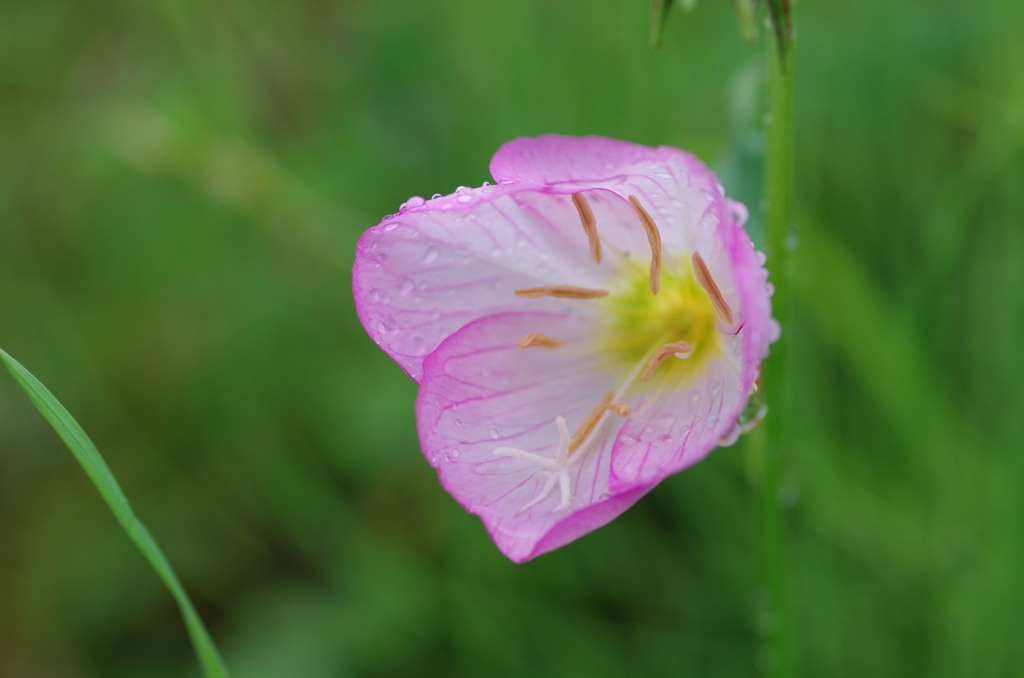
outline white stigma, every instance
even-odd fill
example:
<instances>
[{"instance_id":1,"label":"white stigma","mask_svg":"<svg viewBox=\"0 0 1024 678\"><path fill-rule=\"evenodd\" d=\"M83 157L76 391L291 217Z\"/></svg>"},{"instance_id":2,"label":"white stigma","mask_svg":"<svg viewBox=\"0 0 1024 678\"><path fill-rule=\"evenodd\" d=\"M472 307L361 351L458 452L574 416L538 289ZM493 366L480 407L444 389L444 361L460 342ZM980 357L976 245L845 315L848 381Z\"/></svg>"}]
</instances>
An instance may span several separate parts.
<instances>
[{"instance_id":1,"label":"white stigma","mask_svg":"<svg viewBox=\"0 0 1024 678\"><path fill-rule=\"evenodd\" d=\"M569 474L570 467L580 459L582 455L576 454L570 461L568 454L570 436L565 419L561 416L557 416L556 421L559 432L559 439L553 459L510 447L499 447L493 452L497 456L512 457L530 462L538 466L549 474L544 486L534 498L520 509L520 512L526 511L548 497L552 492L557 483L561 492L561 501L556 510L568 509L572 497L571 492L571 482Z\"/></svg>"}]
</instances>

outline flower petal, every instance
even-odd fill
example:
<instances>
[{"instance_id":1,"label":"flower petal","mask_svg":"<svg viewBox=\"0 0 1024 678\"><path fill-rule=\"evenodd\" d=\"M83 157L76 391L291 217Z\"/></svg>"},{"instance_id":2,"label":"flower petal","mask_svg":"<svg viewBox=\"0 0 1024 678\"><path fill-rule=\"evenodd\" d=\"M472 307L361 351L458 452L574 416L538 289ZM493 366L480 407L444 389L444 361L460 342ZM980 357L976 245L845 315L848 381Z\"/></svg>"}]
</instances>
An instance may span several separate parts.
<instances>
[{"instance_id":1,"label":"flower petal","mask_svg":"<svg viewBox=\"0 0 1024 678\"><path fill-rule=\"evenodd\" d=\"M588 240L570 196L549 191L496 186L468 189L401 211L365 233L359 241L353 273L353 291L359 316L371 337L402 366L413 379L420 381L423 359L450 334L471 321L490 314L520 310L562 311L566 302L554 298L525 300L515 296L514 289L565 284L591 288L605 288L614 271L614 261L599 265L591 258ZM611 223L629 217L619 198L594 192L591 196L601 234L616 252L635 250L641 241L640 227Z\"/></svg>"},{"instance_id":2,"label":"flower petal","mask_svg":"<svg viewBox=\"0 0 1024 678\"><path fill-rule=\"evenodd\" d=\"M746 400L749 387L741 381L741 372L732 361L723 356L712 360L698 378L687 384L665 384L646 393L620 431L612 451L610 488L618 492L655 483L696 463L718 446L720 440L732 427Z\"/></svg>"},{"instance_id":3,"label":"flower petal","mask_svg":"<svg viewBox=\"0 0 1024 678\"><path fill-rule=\"evenodd\" d=\"M734 310L734 321L721 338L722 355L708 364L698 379L674 389L653 390L644 394L633 415L621 430L612 452L611 490L621 492L632 486L643 486L677 472L701 460L731 431L751 392L761 359L767 354L769 342L773 341L770 296L766 271L748 236L728 209L727 218L709 234L698 233L694 236L703 242L705 262L724 296Z\"/></svg>"},{"instance_id":4,"label":"flower petal","mask_svg":"<svg viewBox=\"0 0 1024 678\"><path fill-rule=\"evenodd\" d=\"M629 167L657 156L657 149L628 142L597 136L576 137L547 134L534 138L524 137L515 139L502 145L492 158L489 169L493 178L500 183L524 183L547 184L577 181L596 181L613 177L622 173Z\"/></svg>"},{"instance_id":5,"label":"flower petal","mask_svg":"<svg viewBox=\"0 0 1024 678\"><path fill-rule=\"evenodd\" d=\"M526 459L494 456L496 447L509 447L553 459L558 438L555 416L564 416L573 431L608 391L614 389L616 376L608 372L587 349L597 321L586 316L530 312L493 315L471 323L448 338L427 358L417 405L417 419L423 453L438 471L441 484L470 512L480 516L498 547L511 559L519 563L571 541L615 518L654 485L634 485L618 494L608 487L611 442L622 421L616 414L606 418L604 424L592 433L592 440L574 452L585 456L571 468L572 500L569 509L557 510L560 498L558 489L530 509L523 511L551 479L551 474ZM514 340L529 332L540 332L567 342L559 349L533 348L520 351Z\"/></svg>"}]
</instances>

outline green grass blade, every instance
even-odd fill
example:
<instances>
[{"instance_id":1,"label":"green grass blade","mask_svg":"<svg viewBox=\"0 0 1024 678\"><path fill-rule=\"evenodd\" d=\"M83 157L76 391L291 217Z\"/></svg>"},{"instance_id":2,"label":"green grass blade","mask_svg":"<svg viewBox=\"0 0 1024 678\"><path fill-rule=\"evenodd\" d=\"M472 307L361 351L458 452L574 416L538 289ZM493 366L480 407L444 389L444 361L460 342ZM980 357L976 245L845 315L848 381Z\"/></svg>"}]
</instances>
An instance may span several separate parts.
<instances>
[{"instance_id":1,"label":"green grass blade","mask_svg":"<svg viewBox=\"0 0 1024 678\"><path fill-rule=\"evenodd\" d=\"M229 675L217 649L188 596L163 553L149 532L133 512L128 501L109 468L86 433L70 414L42 383L7 353L0 348L0 360L72 452L109 506L122 527L163 581L177 602L195 650L207 678L225 678Z\"/></svg>"}]
</instances>

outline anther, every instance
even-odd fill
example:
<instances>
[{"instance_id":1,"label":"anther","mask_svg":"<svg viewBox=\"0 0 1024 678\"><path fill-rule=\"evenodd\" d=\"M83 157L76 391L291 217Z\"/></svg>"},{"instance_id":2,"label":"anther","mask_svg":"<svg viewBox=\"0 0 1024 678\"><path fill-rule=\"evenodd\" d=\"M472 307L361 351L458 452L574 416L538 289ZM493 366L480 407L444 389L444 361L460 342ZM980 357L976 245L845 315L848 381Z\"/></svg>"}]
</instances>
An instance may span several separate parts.
<instances>
[{"instance_id":1,"label":"anther","mask_svg":"<svg viewBox=\"0 0 1024 678\"><path fill-rule=\"evenodd\" d=\"M663 345L656 349L649 361L641 377L641 382L647 382L660 365L670 356L675 355L682 358L689 357L693 352L693 346L684 340L672 343Z\"/></svg>"},{"instance_id":2,"label":"anther","mask_svg":"<svg viewBox=\"0 0 1024 678\"><path fill-rule=\"evenodd\" d=\"M660 232L654 221L635 195L629 195L628 199L640 219L648 238L652 253L649 282L652 293L656 295L660 288L661 254L662 246Z\"/></svg>"},{"instance_id":3,"label":"anther","mask_svg":"<svg viewBox=\"0 0 1024 678\"><path fill-rule=\"evenodd\" d=\"M588 238L591 254L596 263L601 263L601 243L596 226L596 219L587 199L583 193L577 193L572 195L572 200L579 214L583 228Z\"/></svg>"},{"instance_id":4,"label":"anther","mask_svg":"<svg viewBox=\"0 0 1024 678\"><path fill-rule=\"evenodd\" d=\"M631 408L627 405L622 403L613 403L606 406L608 410L622 417L628 417L632 412Z\"/></svg>"},{"instance_id":5,"label":"anther","mask_svg":"<svg viewBox=\"0 0 1024 678\"><path fill-rule=\"evenodd\" d=\"M570 439L568 449L570 453L577 448L584 442L600 419L602 414L612 402L614 395L614 391L609 391L598 405L590 412Z\"/></svg>"},{"instance_id":6,"label":"anther","mask_svg":"<svg viewBox=\"0 0 1024 678\"><path fill-rule=\"evenodd\" d=\"M602 298L608 295L608 291L600 289L591 289L568 285L557 285L549 287L538 287L517 289L513 292L518 296L524 298L533 299L550 296L558 298L579 299L587 299Z\"/></svg>"},{"instance_id":7,"label":"anther","mask_svg":"<svg viewBox=\"0 0 1024 678\"><path fill-rule=\"evenodd\" d=\"M708 294L716 311L727 323L732 324L732 310L726 301L717 285L712 278L708 269L701 256L698 252L694 252L692 256L692 261L696 277L698 282L705 290Z\"/></svg>"},{"instance_id":8,"label":"anther","mask_svg":"<svg viewBox=\"0 0 1024 678\"><path fill-rule=\"evenodd\" d=\"M556 348L567 345L566 343L540 333L532 332L526 335L521 339L516 342L520 351L530 347L537 347Z\"/></svg>"}]
</instances>

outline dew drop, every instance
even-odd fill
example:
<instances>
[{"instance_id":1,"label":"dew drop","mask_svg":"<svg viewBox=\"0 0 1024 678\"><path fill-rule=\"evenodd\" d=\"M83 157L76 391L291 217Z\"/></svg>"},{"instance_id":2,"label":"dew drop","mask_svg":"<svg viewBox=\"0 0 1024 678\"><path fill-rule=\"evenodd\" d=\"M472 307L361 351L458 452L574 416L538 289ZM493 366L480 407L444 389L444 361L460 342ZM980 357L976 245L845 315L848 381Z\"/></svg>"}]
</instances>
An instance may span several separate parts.
<instances>
[{"instance_id":1,"label":"dew drop","mask_svg":"<svg viewBox=\"0 0 1024 678\"><path fill-rule=\"evenodd\" d=\"M383 322L379 322L377 326L378 331L382 333L387 332L388 328L387 324Z\"/></svg>"},{"instance_id":2,"label":"dew drop","mask_svg":"<svg viewBox=\"0 0 1024 678\"><path fill-rule=\"evenodd\" d=\"M779 339L781 335L781 326L778 321L773 318L769 321L768 335L769 343L773 343Z\"/></svg>"},{"instance_id":3,"label":"dew drop","mask_svg":"<svg viewBox=\"0 0 1024 678\"><path fill-rule=\"evenodd\" d=\"M441 455L441 461L444 463L450 463L451 459L450 455L446 452Z\"/></svg>"},{"instance_id":4,"label":"dew drop","mask_svg":"<svg viewBox=\"0 0 1024 678\"><path fill-rule=\"evenodd\" d=\"M628 446L632 446L636 444L639 440L637 436L631 433L629 433L621 436L620 440L623 445Z\"/></svg>"},{"instance_id":5,"label":"dew drop","mask_svg":"<svg viewBox=\"0 0 1024 678\"><path fill-rule=\"evenodd\" d=\"M672 439L672 435L665 433L667 434L662 434L658 436L655 440L655 442L663 444L670 442Z\"/></svg>"},{"instance_id":6,"label":"dew drop","mask_svg":"<svg viewBox=\"0 0 1024 678\"><path fill-rule=\"evenodd\" d=\"M721 390L721 383L715 380L711 380L708 384L708 388L709 392L712 396L717 395Z\"/></svg>"},{"instance_id":7,"label":"dew drop","mask_svg":"<svg viewBox=\"0 0 1024 678\"><path fill-rule=\"evenodd\" d=\"M489 432L489 435L492 440L497 440L499 437L499 433L496 428L491 428Z\"/></svg>"},{"instance_id":8,"label":"dew drop","mask_svg":"<svg viewBox=\"0 0 1024 678\"><path fill-rule=\"evenodd\" d=\"M435 200L440 198L443 196L439 193L436 193L432 195L431 200Z\"/></svg>"},{"instance_id":9,"label":"dew drop","mask_svg":"<svg viewBox=\"0 0 1024 678\"><path fill-rule=\"evenodd\" d=\"M380 298L380 292L377 290L371 290L370 297L371 302L375 303L379 302Z\"/></svg>"},{"instance_id":10,"label":"dew drop","mask_svg":"<svg viewBox=\"0 0 1024 678\"><path fill-rule=\"evenodd\" d=\"M425 355L427 351L426 344L422 336L416 335L412 338L413 351L414 355L419 356Z\"/></svg>"},{"instance_id":11,"label":"dew drop","mask_svg":"<svg viewBox=\"0 0 1024 678\"><path fill-rule=\"evenodd\" d=\"M745 205L741 202L729 200L728 203L732 218L738 225L743 226L747 221L749 217L749 213Z\"/></svg>"},{"instance_id":12,"label":"dew drop","mask_svg":"<svg viewBox=\"0 0 1024 678\"><path fill-rule=\"evenodd\" d=\"M415 285L411 278L406 277L401 281L400 286L400 290L402 293L407 295L414 289Z\"/></svg>"},{"instance_id":13,"label":"dew drop","mask_svg":"<svg viewBox=\"0 0 1024 678\"><path fill-rule=\"evenodd\" d=\"M460 418L455 418L454 421L454 425L461 430L465 429L463 422Z\"/></svg>"},{"instance_id":14,"label":"dew drop","mask_svg":"<svg viewBox=\"0 0 1024 678\"><path fill-rule=\"evenodd\" d=\"M385 291L380 293L380 301L382 304L386 304L390 303L390 295Z\"/></svg>"},{"instance_id":15,"label":"dew drop","mask_svg":"<svg viewBox=\"0 0 1024 678\"><path fill-rule=\"evenodd\" d=\"M424 262L429 264L436 260L439 255L439 249L435 246L429 246L424 255Z\"/></svg>"},{"instance_id":16,"label":"dew drop","mask_svg":"<svg viewBox=\"0 0 1024 678\"><path fill-rule=\"evenodd\" d=\"M460 452L456 447L451 453L453 458L457 458L460 456Z\"/></svg>"},{"instance_id":17,"label":"dew drop","mask_svg":"<svg viewBox=\"0 0 1024 678\"><path fill-rule=\"evenodd\" d=\"M440 319L442 315L440 309L434 308L430 314L430 318L432 321L436 321Z\"/></svg>"},{"instance_id":18,"label":"dew drop","mask_svg":"<svg viewBox=\"0 0 1024 678\"><path fill-rule=\"evenodd\" d=\"M416 207L423 205L425 201L422 197L418 196L412 196L405 204L406 206L411 208Z\"/></svg>"},{"instance_id":19,"label":"dew drop","mask_svg":"<svg viewBox=\"0 0 1024 678\"><path fill-rule=\"evenodd\" d=\"M764 266L767 261L767 256L763 251L758 251L755 253L759 265Z\"/></svg>"},{"instance_id":20,"label":"dew drop","mask_svg":"<svg viewBox=\"0 0 1024 678\"><path fill-rule=\"evenodd\" d=\"M679 428L679 434L680 436L684 436L689 433L691 427L688 425L684 425Z\"/></svg>"},{"instance_id":21,"label":"dew drop","mask_svg":"<svg viewBox=\"0 0 1024 678\"><path fill-rule=\"evenodd\" d=\"M775 291L775 287L773 283L769 282L765 286L766 293L770 297L774 295Z\"/></svg>"},{"instance_id":22,"label":"dew drop","mask_svg":"<svg viewBox=\"0 0 1024 678\"><path fill-rule=\"evenodd\" d=\"M482 185L484 187L490 187L490 182L486 181L484 181Z\"/></svg>"},{"instance_id":23,"label":"dew drop","mask_svg":"<svg viewBox=\"0 0 1024 678\"><path fill-rule=\"evenodd\" d=\"M671 428L676 419L675 415L667 413L658 416L655 420L655 425L662 429L667 429Z\"/></svg>"},{"instance_id":24,"label":"dew drop","mask_svg":"<svg viewBox=\"0 0 1024 678\"><path fill-rule=\"evenodd\" d=\"M611 498L611 494L607 492L603 492L599 497L599 501L605 501Z\"/></svg>"}]
</instances>

